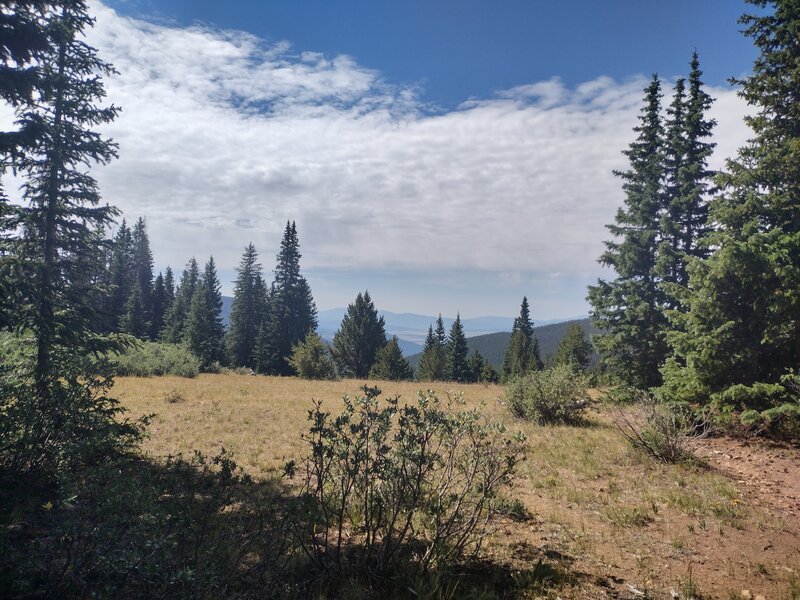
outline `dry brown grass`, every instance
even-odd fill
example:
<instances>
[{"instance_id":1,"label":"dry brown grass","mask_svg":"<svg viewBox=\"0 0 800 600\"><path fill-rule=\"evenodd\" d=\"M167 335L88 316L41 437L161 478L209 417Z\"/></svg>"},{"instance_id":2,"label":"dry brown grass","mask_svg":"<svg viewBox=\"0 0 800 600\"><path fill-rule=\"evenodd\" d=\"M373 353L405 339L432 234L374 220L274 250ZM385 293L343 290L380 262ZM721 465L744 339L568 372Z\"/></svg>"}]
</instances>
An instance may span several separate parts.
<instances>
[{"instance_id":1,"label":"dry brown grass","mask_svg":"<svg viewBox=\"0 0 800 600\"><path fill-rule=\"evenodd\" d=\"M521 470L514 497L535 517L526 523L507 521L487 546L493 560L525 570L542 558L558 571L558 583L542 593L565 598L594 598L628 591L629 584L657 598L669 597L669 589L681 590L691 572L691 580L707 597L724 598L745 588L770 598L791 598L788 582L800 572L800 537L797 524L787 516L750 502L738 483L714 471L695 466L661 464L634 452L613 426L608 410L592 414L587 427L543 427L514 420L501 404L503 386L377 382L385 396L399 394L408 401L428 385L441 395L451 390L463 390L468 405L483 404L486 415L528 436L528 457ZM232 375L202 375L195 379L167 377L145 379L119 378L113 391L134 416L157 413L144 449L157 456L197 450L214 454L223 446L251 474L258 477L276 474L287 460L300 458L305 449L299 435L307 429L307 415L312 399L321 399L329 411L339 413L343 394L357 395L363 381L314 382L299 379ZM531 589L541 589L539 580L531 582Z\"/></svg>"}]
</instances>

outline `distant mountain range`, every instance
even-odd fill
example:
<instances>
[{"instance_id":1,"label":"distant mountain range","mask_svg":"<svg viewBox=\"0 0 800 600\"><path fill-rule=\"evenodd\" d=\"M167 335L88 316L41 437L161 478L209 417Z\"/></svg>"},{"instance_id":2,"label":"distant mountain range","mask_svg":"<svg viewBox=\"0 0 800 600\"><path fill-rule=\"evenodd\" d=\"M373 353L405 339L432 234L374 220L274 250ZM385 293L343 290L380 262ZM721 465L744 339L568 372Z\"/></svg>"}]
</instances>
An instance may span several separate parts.
<instances>
[{"instance_id":1,"label":"distant mountain range","mask_svg":"<svg viewBox=\"0 0 800 600\"><path fill-rule=\"evenodd\" d=\"M514 322L514 317L482 316L461 320L465 333L472 345L476 345L488 360L494 364L494 351L490 349L503 344L498 363L502 364L502 356L509 336ZM422 351L429 325L435 325L437 316L424 315L411 313L396 313L388 311L378 311L384 317L386 333L390 336L396 335L404 355L410 357ZM319 311L317 331L322 338L331 341L338 330L347 308L336 308ZM557 323L564 323L570 320L535 322L536 335L541 347L544 343L539 336L547 327ZM223 295L222 320L227 326L233 298ZM448 332L455 318L443 317L445 326ZM562 329L556 329L561 333L555 343L554 350L563 335ZM544 333L547 340L548 334ZM485 353L484 346L488 349Z\"/></svg>"}]
</instances>

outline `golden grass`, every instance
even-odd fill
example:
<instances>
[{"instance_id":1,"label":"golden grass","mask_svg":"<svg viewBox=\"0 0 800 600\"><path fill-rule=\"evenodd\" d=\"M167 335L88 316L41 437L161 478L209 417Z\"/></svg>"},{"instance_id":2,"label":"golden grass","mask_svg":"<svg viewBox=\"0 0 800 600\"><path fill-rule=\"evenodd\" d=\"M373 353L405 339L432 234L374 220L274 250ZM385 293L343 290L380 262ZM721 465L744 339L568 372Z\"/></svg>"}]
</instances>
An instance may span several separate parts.
<instances>
[{"instance_id":1,"label":"golden grass","mask_svg":"<svg viewBox=\"0 0 800 600\"><path fill-rule=\"evenodd\" d=\"M786 524L767 511L749 505L735 484L720 474L694 466L664 465L634 452L611 424L608 412L592 413L587 427L543 427L515 420L502 405L503 386L347 380L319 382L290 378L222 374L190 378L118 378L113 391L132 416L156 413L143 449L154 456L200 451L215 455L223 446L250 475L263 478L278 473L287 461L301 458L307 450L299 435L308 429L307 415L313 399L322 400L324 409L338 414L343 394L357 395L364 382L382 388L384 398L397 394L411 402L420 390L430 387L442 397L449 391L463 391L468 407L483 403L486 416L504 423L512 431L520 430L527 435L527 459L521 466L513 497L535 516L533 524L507 526L486 545L494 559L522 566L531 560L521 556L519 547L549 548L570 556L569 569L590 573L592 581L618 577L638 586L675 587L686 577L686 564L697 563L692 577L708 586L725 585L729 590L753 585L753 578L732 577L720 569L725 564L742 574L760 555L758 550ZM561 597L593 597L594 583L576 579L558 592ZM783 556L767 568L775 573ZM796 571L800 564L785 564Z\"/></svg>"}]
</instances>

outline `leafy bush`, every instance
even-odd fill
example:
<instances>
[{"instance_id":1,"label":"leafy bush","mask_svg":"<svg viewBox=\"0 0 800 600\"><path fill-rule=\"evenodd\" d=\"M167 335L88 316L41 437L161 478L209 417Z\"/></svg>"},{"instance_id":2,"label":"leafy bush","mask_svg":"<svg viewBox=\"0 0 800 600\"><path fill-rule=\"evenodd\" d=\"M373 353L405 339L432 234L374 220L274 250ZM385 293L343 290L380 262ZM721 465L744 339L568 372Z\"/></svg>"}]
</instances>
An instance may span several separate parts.
<instances>
[{"instance_id":1,"label":"leafy bush","mask_svg":"<svg viewBox=\"0 0 800 600\"><path fill-rule=\"evenodd\" d=\"M336 380L336 370L329 350L319 335L313 332L309 332L305 339L292 347L292 354L288 361L299 377L318 380Z\"/></svg>"},{"instance_id":2,"label":"leafy bush","mask_svg":"<svg viewBox=\"0 0 800 600\"><path fill-rule=\"evenodd\" d=\"M113 361L118 375L143 377L169 375L191 378L196 377L200 371L200 360L184 346L176 344L144 341L136 343L126 351L117 355Z\"/></svg>"},{"instance_id":3,"label":"leafy bush","mask_svg":"<svg viewBox=\"0 0 800 600\"><path fill-rule=\"evenodd\" d=\"M614 421L623 436L637 449L642 451L660 461L668 463L676 463L692 458L690 442L705 435L708 429L706 421L698 422L687 407L669 406L660 402L650 394L639 391L638 410L618 409Z\"/></svg>"},{"instance_id":4,"label":"leafy bush","mask_svg":"<svg viewBox=\"0 0 800 600\"><path fill-rule=\"evenodd\" d=\"M301 476L301 510L292 526L298 543L320 571L375 579L398 570L427 573L433 566L441 570L477 551L489 522L500 500L497 493L510 483L521 454L523 437L508 438L502 425L487 423L478 409L464 410L461 397L442 403L432 391L420 393L416 403L399 407L397 397L378 403L379 389L364 386L364 397L343 397L345 411L334 418L322 409L319 401L309 413L310 429L305 437L310 450L298 469L294 463L287 464L287 474Z\"/></svg>"},{"instance_id":5,"label":"leafy bush","mask_svg":"<svg viewBox=\"0 0 800 600\"><path fill-rule=\"evenodd\" d=\"M564 365L560 365L543 371L535 371L512 380L506 391L506 402L511 412L519 418L534 421L540 424L576 424L582 422L584 411L591 401L588 395L588 377L582 374L575 373L571 367Z\"/></svg>"}]
</instances>

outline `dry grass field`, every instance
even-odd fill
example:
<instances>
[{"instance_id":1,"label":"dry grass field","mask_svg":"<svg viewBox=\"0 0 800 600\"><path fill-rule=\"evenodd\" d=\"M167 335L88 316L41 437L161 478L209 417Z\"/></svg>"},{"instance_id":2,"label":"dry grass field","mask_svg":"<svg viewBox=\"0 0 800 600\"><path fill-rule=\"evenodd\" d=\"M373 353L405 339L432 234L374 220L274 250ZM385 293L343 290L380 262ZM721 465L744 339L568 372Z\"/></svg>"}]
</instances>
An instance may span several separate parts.
<instances>
[{"instance_id":1,"label":"dry grass field","mask_svg":"<svg viewBox=\"0 0 800 600\"><path fill-rule=\"evenodd\" d=\"M527 457L507 504L516 518L503 519L486 545L485 554L490 562L504 567L523 597L578 598L732 598L800 599L800 498L781 477L796 484L800 461L797 449L749 446L728 440L704 440L698 451L706 463L695 466L660 464L631 450L610 422L610 409L599 404L584 427L541 427L513 419L501 404L502 386L460 385L468 404L484 403L486 415L528 435ZM132 416L156 413L144 450L156 456L199 450L213 455L223 446L247 472L258 478L276 476L286 461L301 457L305 449L299 435L307 428L307 413L313 399L322 399L327 410L338 414L342 394L356 395L363 382L351 380L329 382L237 375L203 375L195 379L170 378L119 378L113 391ZM424 384L377 382L385 396L397 394L411 400ZM731 466L740 463L765 467L741 473ZM453 386L432 384L433 389L443 395Z\"/></svg>"}]
</instances>

